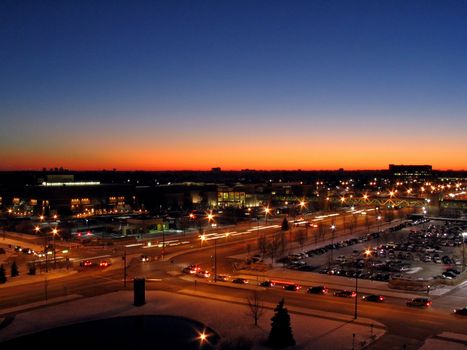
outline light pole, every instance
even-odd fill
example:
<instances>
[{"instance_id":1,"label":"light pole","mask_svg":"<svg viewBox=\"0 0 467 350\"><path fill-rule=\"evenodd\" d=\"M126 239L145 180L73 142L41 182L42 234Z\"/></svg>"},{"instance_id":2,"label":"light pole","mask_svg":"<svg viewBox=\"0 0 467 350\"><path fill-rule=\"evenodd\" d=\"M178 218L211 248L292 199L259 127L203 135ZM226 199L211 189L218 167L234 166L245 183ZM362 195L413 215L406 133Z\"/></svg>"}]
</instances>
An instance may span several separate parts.
<instances>
[{"instance_id":1,"label":"light pole","mask_svg":"<svg viewBox=\"0 0 467 350\"><path fill-rule=\"evenodd\" d=\"M306 205L306 202L303 200L302 199L299 203L300 209L300 214L303 214L303 210ZM307 221L305 224L305 232L306 230L305 235L307 241L308 238L308 229L307 231L308 225L307 227L308 223Z\"/></svg>"},{"instance_id":2,"label":"light pole","mask_svg":"<svg viewBox=\"0 0 467 350\"><path fill-rule=\"evenodd\" d=\"M161 256L161 260L165 259L164 258L165 248L165 235L164 220L162 220L162 245Z\"/></svg>"},{"instance_id":3,"label":"light pole","mask_svg":"<svg viewBox=\"0 0 467 350\"><path fill-rule=\"evenodd\" d=\"M45 236L44 245L44 251L46 263L45 268L47 273L48 271L48 265L47 242L47 235ZM35 233L38 234L40 233L40 228L39 226L35 226L34 229ZM42 221L42 216L41 219Z\"/></svg>"},{"instance_id":4,"label":"light pole","mask_svg":"<svg viewBox=\"0 0 467 350\"><path fill-rule=\"evenodd\" d=\"M217 237L214 241L214 281L216 284L217 280Z\"/></svg>"},{"instance_id":5,"label":"light pole","mask_svg":"<svg viewBox=\"0 0 467 350\"><path fill-rule=\"evenodd\" d=\"M214 282L217 282L217 238L214 238ZM208 220L208 224L211 228L212 227L212 223L210 223L214 221L214 216L211 211L207 216Z\"/></svg>"},{"instance_id":6,"label":"light pole","mask_svg":"<svg viewBox=\"0 0 467 350\"><path fill-rule=\"evenodd\" d=\"M333 252L334 248L333 245L335 230L336 228L334 224L332 224L331 227L331 247L329 263L329 268L330 268L333 258Z\"/></svg>"},{"instance_id":7,"label":"light pole","mask_svg":"<svg viewBox=\"0 0 467 350\"><path fill-rule=\"evenodd\" d=\"M264 209L265 215L265 224L267 227L267 217L271 210L269 207L267 207Z\"/></svg>"},{"instance_id":8,"label":"light pole","mask_svg":"<svg viewBox=\"0 0 467 350\"><path fill-rule=\"evenodd\" d=\"M381 215L379 215L377 216L378 228L377 242L377 246L379 246L379 238L381 234L381 219L382 219Z\"/></svg>"},{"instance_id":9,"label":"light pole","mask_svg":"<svg viewBox=\"0 0 467 350\"><path fill-rule=\"evenodd\" d=\"M122 257L123 265L123 271L124 287L126 287L127 269L127 265L126 246L124 246L124 252Z\"/></svg>"},{"instance_id":10,"label":"light pole","mask_svg":"<svg viewBox=\"0 0 467 350\"><path fill-rule=\"evenodd\" d=\"M462 235L463 253L462 266L462 272L466 271L465 270L466 265L465 262L465 241L467 237L467 232L464 232L460 235Z\"/></svg>"},{"instance_id":11,"label":"light pole","mask_svg":"<svg viewBox=\"0 0 467 350\"><path fill-rule=\"evenodd\" d=\"M54 266L55 269L56 265L56 254L55 239L55 235L59 234L58 233L57 227L56 229L55 227L52 231L53 241L53 252Z\"/></svg>"},{"instance_id":12,"label":"light pole","mask_svg":"<svg viewBox=\"0 0 467 350\"><path fill-rule=\"evenodd\" d=\"M357 314L358 296L358 275L359 271L357 270L355 274L355 293L356 293L355 297L354 314L354 319L357 319Z\"/></svg>"}]
</instances>

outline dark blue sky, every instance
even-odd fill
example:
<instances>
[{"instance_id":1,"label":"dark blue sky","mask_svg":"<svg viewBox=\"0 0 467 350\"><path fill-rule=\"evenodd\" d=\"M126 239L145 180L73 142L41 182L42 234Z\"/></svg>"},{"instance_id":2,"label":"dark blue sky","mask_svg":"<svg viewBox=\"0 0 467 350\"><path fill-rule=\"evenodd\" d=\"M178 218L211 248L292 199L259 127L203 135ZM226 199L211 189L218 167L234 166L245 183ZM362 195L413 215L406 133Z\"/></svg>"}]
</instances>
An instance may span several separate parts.
<instances>
[{"instance_id":1,"label":"dark blue sky","mask_svg":"<svg viewBox=\"0 0 467 350\"><path fill-rule=\"evenodd\" d=\"M457 1L167 1L5 1L0 2L0 149L0 159L6 169L63 165L73 168L208 168L217 164L226 168L325 168L343 166L349 168L380 168L391 162L411 162L430 163L439 168L467 168L467 1ZM130 156L141 150L159 160L124 162L104 152L116 146ZM269 142L275 155L259 163L253 156L243 160L239 155L247 144L251 153L267 151ZM214 146L221 147L208 162L203 159L203 151ZM465 151L452 160L445 155L454 147ZM282 147L277 144L277 135L281 135ZM171 153L171 163L162 161Z\"/></svg>"}]
</instances>

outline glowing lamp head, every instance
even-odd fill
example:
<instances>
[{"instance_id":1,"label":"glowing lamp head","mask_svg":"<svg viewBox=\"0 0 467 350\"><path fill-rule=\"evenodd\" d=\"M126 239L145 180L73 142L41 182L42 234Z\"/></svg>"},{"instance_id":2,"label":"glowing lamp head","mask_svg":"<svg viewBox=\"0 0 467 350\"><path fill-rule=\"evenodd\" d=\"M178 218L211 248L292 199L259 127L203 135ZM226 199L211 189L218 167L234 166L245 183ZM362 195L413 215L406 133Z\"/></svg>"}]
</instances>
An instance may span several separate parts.
<instances>
[{"instance_id":1,"label":"glowing lamp head","mask_svg":"<svg viewBox=\"0 0 467 350\"><path fill-rule=\"evenodd\" d=\"M207 341L207 335L203 332L199 335L199 339L201 343L203 343Z\"/></svg>"}]
</instances>

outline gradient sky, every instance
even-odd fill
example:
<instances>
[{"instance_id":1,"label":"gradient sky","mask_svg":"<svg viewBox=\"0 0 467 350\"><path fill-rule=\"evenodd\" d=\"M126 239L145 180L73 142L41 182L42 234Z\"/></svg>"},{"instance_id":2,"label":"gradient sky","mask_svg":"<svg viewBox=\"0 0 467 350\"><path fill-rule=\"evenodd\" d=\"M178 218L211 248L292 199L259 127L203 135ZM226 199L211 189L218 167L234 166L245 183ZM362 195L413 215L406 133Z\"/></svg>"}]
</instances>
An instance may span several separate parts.
<instances>
[{"instance_id":1,"label":"gradient sky","mask_svg":"<svg viewBox=\"0 0 467 350\"><path fill-rule=\"evenodd\" d=\"M179 1L1 0L0 5L0 170L60 167L75 169L131 169L150 170L209 169L216 166L226 169L383 169L390 164L432 164L435 169L467 169L467 1L398 1L308 0L260 1L246 0Z\"/></svg>"}]
</instances>

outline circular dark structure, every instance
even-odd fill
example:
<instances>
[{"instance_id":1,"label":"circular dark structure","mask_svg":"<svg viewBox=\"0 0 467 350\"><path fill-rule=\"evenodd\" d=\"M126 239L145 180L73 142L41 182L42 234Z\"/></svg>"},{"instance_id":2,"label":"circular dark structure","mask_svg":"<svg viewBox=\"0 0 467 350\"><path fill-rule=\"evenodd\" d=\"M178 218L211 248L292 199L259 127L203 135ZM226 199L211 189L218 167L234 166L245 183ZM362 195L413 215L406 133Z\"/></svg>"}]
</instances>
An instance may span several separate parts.
<instances>
[{"instance_id":1,"label":"circular dark structure","mask_svg":"<svg viewBox=\"0 0 467 350\"><path fill-rule=\"evenodd\" d=\"M15 338L0 344L0 349L22 349L33 344L35 348L72 348L93 349L97 348L108 349L169 349L206 350L215 349L220 338L218 334L201 323L187 318L162 315L142 315L140 316L126 316L86 322L50 329L36 333Z\"/></svg>"}]
</instances>

